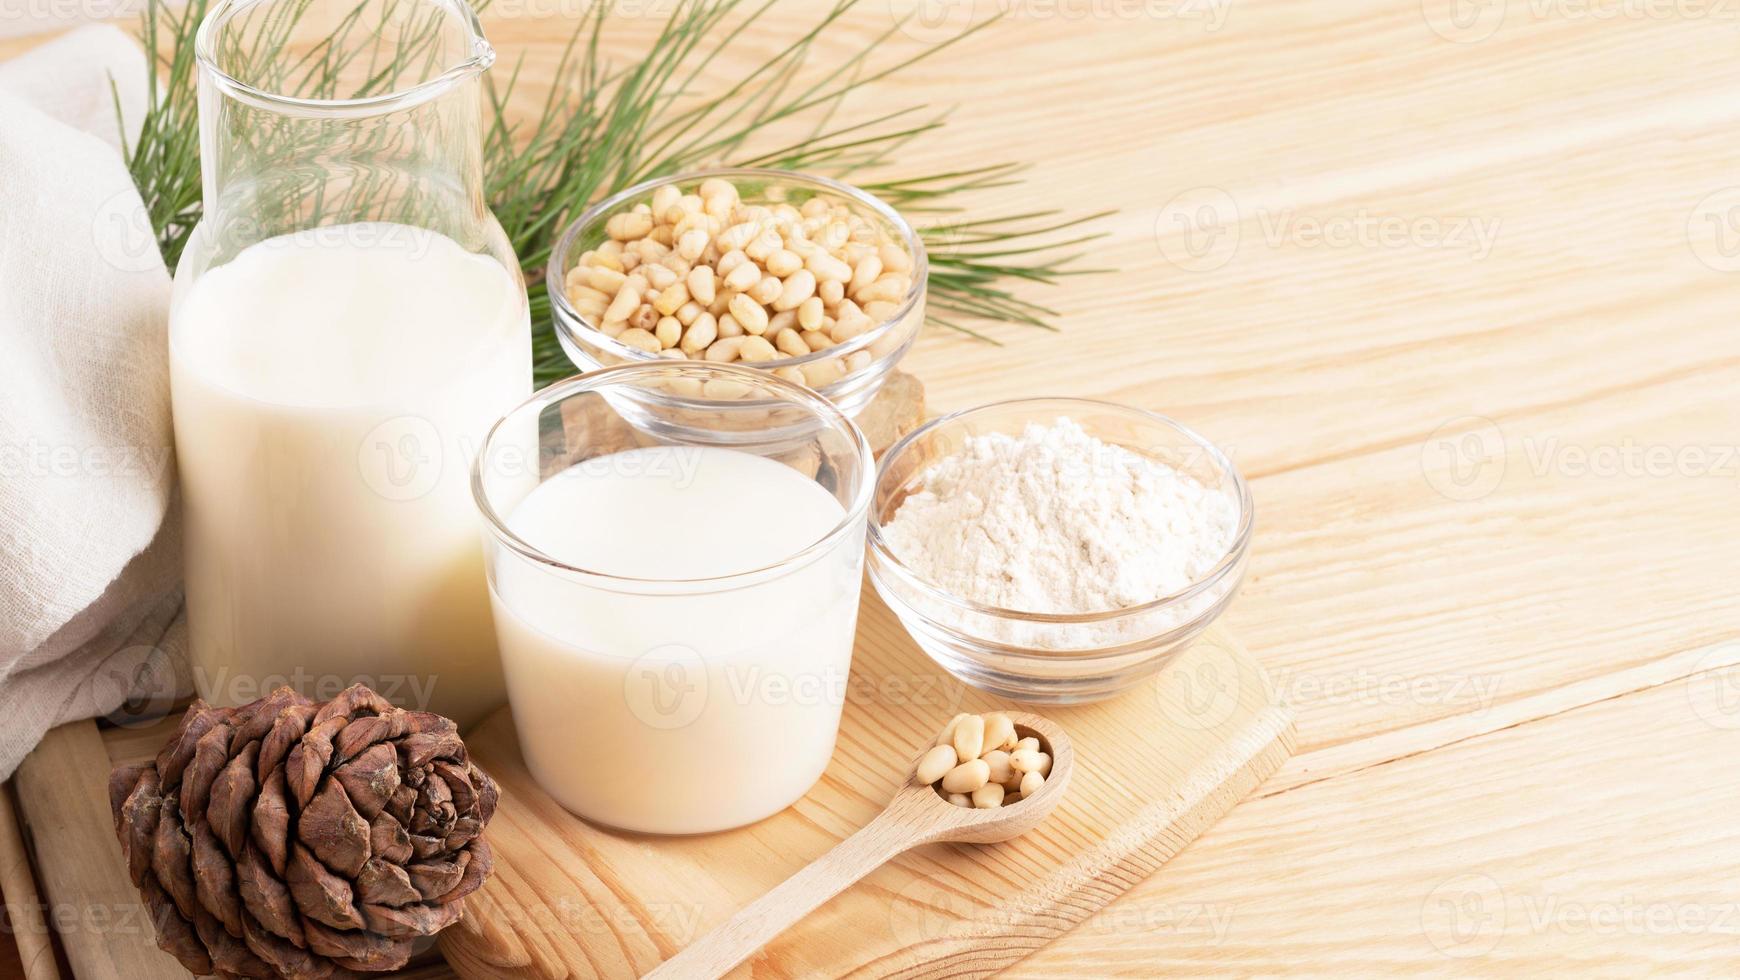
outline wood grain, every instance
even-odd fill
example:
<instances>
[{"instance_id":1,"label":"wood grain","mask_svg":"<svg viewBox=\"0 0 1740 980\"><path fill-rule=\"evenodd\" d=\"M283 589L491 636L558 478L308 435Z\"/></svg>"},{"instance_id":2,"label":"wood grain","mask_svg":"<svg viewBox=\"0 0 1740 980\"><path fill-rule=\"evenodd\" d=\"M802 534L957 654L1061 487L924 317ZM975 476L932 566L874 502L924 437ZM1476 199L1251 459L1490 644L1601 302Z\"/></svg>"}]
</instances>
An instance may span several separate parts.
<instances>
[{"instance_id":1,"label":"wood grain","mask_svg":"<svg viewBox=\"0 0 1740 980\"><path fill-rule=\"evenodd\" d=\"M15 955L18 965L16 975L24 980L58 980L60 974L52 946L51 929L37 890L28 854L12 799L12 784L0 784L0 891L5 903L7 951ZM0 972L0 976L12 976L12 972Z\"/></svg>"},{"instance_id":2,"label":"wood grain","mask_svg":"<svg viewBox=\"0 0 1740 980\"><path fill-rule=\"evenodd\" d=\"M118 847L104 846L114 839L106 786L111 760L94 724L86 722L54 728L19 767L15 777L20 795L23 820L41 865L55 870L41 881L43 895L76 977L98 980L137 980L141 978L184 976L185 972L170 955L157 948L154 932L128 876Z\"/></svg>"},{"instance_id":3,"label":"wood grain","mask_svg":"<svg viewBox=\"0 0 1740 980\"><path fill-rule=\"evenodd\" d=\"M985 976L1020 960L1151 873L1262 781L1292 751L1291 713L1275 706L1260 672L1232 636L1213 630L1152 681L1111 702L1045 709L1045 718L1068 733L1078 762L1058 810L1022 838L1000 845L931 844L887 863L783 933L735 974L763 977L849 976ZM837 749L826 773L802 801L764 821L735 831L688 838L659 838L601 830L568 814L537 787L520 758L510 717L499 713L468 738L473 756L502 786L502 804L489 832L498 867L461 924L442 934L439 945L464 977L633 977L644 973L871 822L905 781L914 755L957 712L1010 708L949 678L919 651L879 600L866 598Z\"/></svg>"},{"instance_id":4,"label":"wood grain","mask_svg":"<svg viewBox=\"0 0 1740 980\"><path fill-rule=\"evenodd\" d=\"M976 195L974 215L1055 207L1076 214L1117 207L1093 260L1122 270L1027 293L1059 309L1059 333L992 327L1000 348L929 330L906 363L942 412L1017 393L1099 395L1170 413L1225 445L1254 484L1260 520L1245 590L1226 618L1298 713L1302 752L1253 800L1119 900L1008 973L1016 976L1202 974L1733 974L1735 942L1709 928L1644 934L1529 928L1507 914L1501 942L1486 956L1443 956L1419 911L1449 876L1474 867L1537 905L1554 893L1587 907L1633 898L1692 906L1733 890L1732 731L1693 723L1686 694L1731 679L1740 622L1733 575L1740 476L1731 465L1597 474L1564 452L1727 449L1740 441L1739 277L1696 231L1710 196L1740 183L1740 60L1723 6L1504 2L1470 6L1502 15L1489 37L1460 41L1442 35L1448 0L1231 0L1218 27L1175 4L1173 16L1096 16L1088 5L1015 4L1006 19L913 71L878 82L860 106L957 105L946 126L899 153L904 175L1010 158L1034 163L1021 184ZM507 63L524 53L519 105L542 98L575 10L560 4L498 5L485 24ZM1237 245L1218 268L1184 268L1168 203L1208 187L1235 201ZM712 66L702 84L733 76L786 41L815 3L789 2ZM890 5L871 0L817 42L817 59L838 59L888 28ZM608 49L630 60L656 29L658 4L619 13ZM1362 221L1401 221L1401 240L1331 244L1299 230ZM1431 221L1497 223L1489 251L1429 241ZM1485 430L1481 418L1499 427L1501 451L1461 457L1437 437ZM1469 497L1442 477L1459 463L1502 474L1483 496ZM832 919L840 943L866 924ZM983 17L1002 4L951 4ZM916 47L897 34L890 59Z\"/></svg>"}]
</instances>

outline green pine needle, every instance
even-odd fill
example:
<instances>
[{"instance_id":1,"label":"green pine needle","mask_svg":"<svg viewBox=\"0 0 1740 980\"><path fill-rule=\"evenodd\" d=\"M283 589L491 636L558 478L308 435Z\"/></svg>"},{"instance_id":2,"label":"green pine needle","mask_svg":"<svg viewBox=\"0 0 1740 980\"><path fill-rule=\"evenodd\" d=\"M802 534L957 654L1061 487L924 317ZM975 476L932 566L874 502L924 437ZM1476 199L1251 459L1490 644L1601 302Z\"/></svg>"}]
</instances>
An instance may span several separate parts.
<instances>
[{"instance_id":1,"label":"green pine needle","mask_svg":"<svg viewBox=\"0 0 1740 980\"><path fill-rule=\"evenodd\" d=\"M996 339L958 321L962 316L1053 329L1056 311L1014 294L1012 283L1054 284L1063 277L1098 271L1077 266L1079 255L1060 252L1100 236L1055 237L1106 214L1061 219L1052 210L964 220L950 200L962 194L1017 184L1022 165L1003 163L904 178L883 177L898 150L945 127L947 113L927 114L919 104L848 122L841 106L852 93L931 57L986 26L987 22L889 65L872 65L871 56L899 25L825 73L808 72L811 46L858 1L838 0L815 23L765 62L707 98L696 97L703 71L769 11L773 0L681 0L641 61L616 67L603 53L610 4L595 4L572 34L557 67L556 80L531 121L510 118L507 106L520 79L520 62L486 80L485 172L488 198L526 272L531 298L537 380L540 385L574 371L555 339L543 277L556 238L589 204L636 182L709 166L754 166L801 170L849 180L914 219L930 256L929 322L993 344ZM201 213L196 77L193 38L210 0L193 0L178 11L163 0L148 0L139 38L155 62L147 82L150 109L126 158L171 269L177 262ZM392 60L378 63L382 45L353 44L352 30L380 32L386 24L363 24L362 5L325 40L293 58L282 55L295 15L259 24L248 50L226 49L224 58L261 69L281 88L310 98L330 97L341 72L367 48L367 88L381 92L433 56L437 21L410 22L389 37ZM800 122L808 136L773 148L755 148L773 125ZM367 201L348 197L334 206L366 212ZM258 152L272 152L269 133Z\"/></svg>"}]
</instances>

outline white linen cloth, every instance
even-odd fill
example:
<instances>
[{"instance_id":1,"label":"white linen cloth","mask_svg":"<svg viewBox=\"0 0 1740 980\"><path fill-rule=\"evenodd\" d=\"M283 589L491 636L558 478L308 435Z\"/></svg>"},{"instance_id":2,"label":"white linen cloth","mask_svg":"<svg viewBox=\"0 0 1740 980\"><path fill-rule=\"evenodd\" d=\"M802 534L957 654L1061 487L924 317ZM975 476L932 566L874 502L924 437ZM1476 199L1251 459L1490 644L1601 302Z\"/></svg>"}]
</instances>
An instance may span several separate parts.
<instances>
[{"instance_id":1,"label":"white linen cloth","mask_svg":"<svg viewBox=\"0 0 1740 980\"><path fill-rule=\"evenodd\" d=\"M191 690L180 611L179 534L175 526L166 328L169 279L120 151L123 131L116 107L133 139L145 107L145 61L136 43L114 27L92 25L0 65L0 778L7 778L51 726L73 719L163 707Z\"/></svg>"}]
</instances>

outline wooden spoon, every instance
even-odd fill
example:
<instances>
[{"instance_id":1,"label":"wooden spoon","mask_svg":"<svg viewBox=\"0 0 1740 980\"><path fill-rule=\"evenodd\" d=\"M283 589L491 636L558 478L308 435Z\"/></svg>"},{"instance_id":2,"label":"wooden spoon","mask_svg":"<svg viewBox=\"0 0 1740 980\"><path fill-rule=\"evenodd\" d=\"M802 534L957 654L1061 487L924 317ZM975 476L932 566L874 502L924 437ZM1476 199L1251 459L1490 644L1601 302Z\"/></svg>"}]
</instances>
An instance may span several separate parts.
<instances>
[{"instance_id":1,"label":"wooden spoon","mask_svg":"<svg viewBox=\"0 0 1740 980\"><path fill-rule=\"evenodd\" d=\"M970 809L954 805L933 786L917 784L910 775L923 751L909 764L907 780L887 807L867 825L646 975L646 980L723 976L817 907L897 855L918 846L935 842L992 843L1011 839L1037 826L1061 800L1075 762L1068 738L1056 725L1037 716L1018 712L1005 712L1015 724L1018 737L1037 737L1053 761L1043 788L1032 796L995 809Z\"/></svg>"}]
</instances>

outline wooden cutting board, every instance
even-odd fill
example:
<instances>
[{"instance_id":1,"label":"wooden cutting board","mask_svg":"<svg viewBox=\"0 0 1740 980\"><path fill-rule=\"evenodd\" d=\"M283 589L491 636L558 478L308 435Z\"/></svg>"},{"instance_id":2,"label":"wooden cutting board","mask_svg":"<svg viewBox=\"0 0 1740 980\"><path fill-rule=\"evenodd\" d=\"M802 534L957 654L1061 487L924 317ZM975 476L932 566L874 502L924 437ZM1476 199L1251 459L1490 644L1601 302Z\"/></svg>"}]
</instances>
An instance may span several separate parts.
<instances>
[{"instance_id":1,"label":"wooden cutting board","mask_svg":"<svg viewBox=\"0 0 1740 980\"><path fill-rule=\"evenodd\" d=\"M1229 633L1213 629L1151 682L1100 705L1038 709L1069 731L1079 759L1068 797L1041 828L1015 841L990 846L934 845L905 854L825 905L732 975L763 977L853 976L978 977L1006 967L1092 915L1176 854L1278 767L1295 745L1291 711L1277 704L1260 668ZM649 969L857 829L883 807L903 778L913 753L955 713L1009 705L957 683L927 659L867 585L838 747L824 776L801 801L761 823L725 833L684 838L661 838L601 830L570 815L539 789L522 763L510 715L505 708L467 737L474 758L500 782L503 801L489 829L497 873L469 902L465 920L441 935L440 946L453 969L465 977L635 977Z\"/></svg>"}]
</instances>

